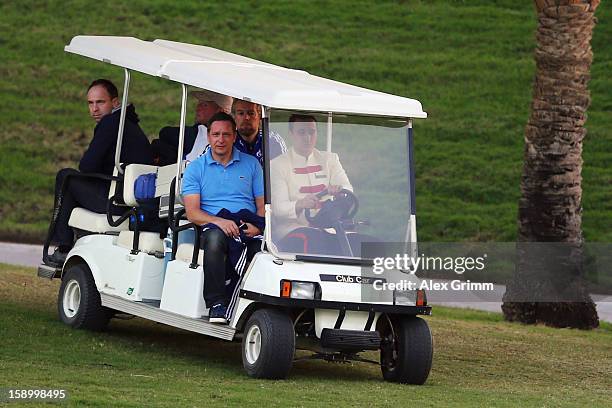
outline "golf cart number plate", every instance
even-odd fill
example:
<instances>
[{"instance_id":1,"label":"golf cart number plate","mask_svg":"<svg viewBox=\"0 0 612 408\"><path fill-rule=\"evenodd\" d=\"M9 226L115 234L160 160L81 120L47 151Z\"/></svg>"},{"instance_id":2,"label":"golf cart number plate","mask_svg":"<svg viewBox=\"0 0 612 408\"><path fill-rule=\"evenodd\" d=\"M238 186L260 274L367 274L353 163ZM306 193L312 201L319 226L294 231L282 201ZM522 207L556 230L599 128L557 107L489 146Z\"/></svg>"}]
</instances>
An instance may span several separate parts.
<instances>
[{"instance_id":1,"label":"golf cart number plate","mask_svg":"<svg viewBox=\"0 0 612 408\"><path fill-rule=\"evenodd\" d=\"M363 284L370 285L379 280L382 283L386 282L386 279L382 278L365 277L349 275L338 275L324 274L320 274L320 280L328 282L351 283Z\"/></svg>"}]
</instances>

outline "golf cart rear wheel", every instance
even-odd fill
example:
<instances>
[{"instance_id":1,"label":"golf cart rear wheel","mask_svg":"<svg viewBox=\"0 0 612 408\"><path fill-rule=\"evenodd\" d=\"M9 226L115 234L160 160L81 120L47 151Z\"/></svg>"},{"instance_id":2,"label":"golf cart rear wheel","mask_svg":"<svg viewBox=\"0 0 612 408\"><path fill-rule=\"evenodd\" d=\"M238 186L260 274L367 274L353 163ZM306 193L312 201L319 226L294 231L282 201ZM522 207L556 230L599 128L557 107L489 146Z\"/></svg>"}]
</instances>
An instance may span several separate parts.
<instances>
[{"instance_id":1,"label":"golf cart rear wheel","mask_svg":"<svg viewBox=\"0 0 612 408\"><path fill-rule=\"evenodd\" d=\"M58 310L61 321L70 326L77 329L87 329L97 331L105 329L112 315L111 311L101 305L100 296L89 268L84 264L76 264L69 267L62 279L58 297Z\"/></svg>"},{"instance_id":2,"label":"golf cart rear wheel","mask_svg":"<svg viewBox=\"0 0 612 408\"><path fill-rule=\"evenodd\" d=\"M244 368L248 375L255 378L278 379L286 378L292 365L295 349L295 335L292 322L288 315L274 309L261 309L254 312L246 324L242 341L242 359Z\"/></svg>"},{"instance_id":3,"label":"golf cart rear wheel","mask_svg":"<svg viewBox=\"0 0 612 408\"><path fill-rule=\"evenodd\" d=\"M392 324L387 326L384 333L381 333L382 340L381 345L381 368L384 379L391 382L421 385L425 383L431 368L433 352L433 343L430 330L426 321L417 317L404 317L393 320Z\"/></svg>"}]
</instances>

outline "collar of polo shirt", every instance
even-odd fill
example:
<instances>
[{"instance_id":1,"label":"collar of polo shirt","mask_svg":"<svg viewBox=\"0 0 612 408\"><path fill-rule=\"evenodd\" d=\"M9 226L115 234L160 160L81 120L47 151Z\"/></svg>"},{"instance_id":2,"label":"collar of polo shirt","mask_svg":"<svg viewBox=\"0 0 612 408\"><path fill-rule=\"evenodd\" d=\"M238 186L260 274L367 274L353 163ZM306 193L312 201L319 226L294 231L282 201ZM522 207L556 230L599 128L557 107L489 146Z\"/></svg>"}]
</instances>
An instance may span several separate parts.
<instances>
[{"instance_id":1,"label":"collar of polo shirt","mask_svg":"<svg viewBox=\"0 0 612 408\"><path fill-rule=\"evenodd\" d=\"M220 163L213 158L212 153L212 149L208 149L205 156L206 163L209 165L218 164L216 165L221 165L221 163ZM240 152L236 147L232 148L232 157L230 161L226 164L229 165L236 161L240 161Z\"/></svg>"}]
</instances>

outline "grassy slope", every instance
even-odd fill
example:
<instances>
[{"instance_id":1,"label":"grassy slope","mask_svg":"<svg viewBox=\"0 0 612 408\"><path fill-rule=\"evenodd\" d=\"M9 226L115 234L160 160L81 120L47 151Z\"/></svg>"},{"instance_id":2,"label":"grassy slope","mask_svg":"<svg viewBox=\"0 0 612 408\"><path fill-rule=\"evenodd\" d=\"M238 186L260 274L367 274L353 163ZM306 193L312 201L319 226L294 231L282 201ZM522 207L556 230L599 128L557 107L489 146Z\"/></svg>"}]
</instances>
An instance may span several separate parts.
<instances>
[{"instance_id":1,"label":"grassy slope","mask_svg":"<svg viewBox=\"0 0 612 408\"><path fill-rule=\"evenodd\" d=\"M431 118L416 123L417 204L420 240L511 240L515 237L524 126L528 115L534 65L533 58L535 19L533 6L512 1L438 1L416 2L312 1L240 2L207 4L193 0L177 2L157 1L109 2L103 7L98 3L23 0L0 3L0 29L4 34L0 40L0 169L0 236L18 232L24 237L42 237L49 219L54 173L63 166L74 165L91 136L92 127L83 100L84 87L95 77L108 76L121 84L123 75L119 69L64 53L62 49L75 34L131 35L145 39L164 38L209 45L339 80L421 100ZM611 6L604 2L598 10L599 21L593 41L595 56L591 86L593 97L584 154L584 229L587 240L609 242L612 238L612 191L609 146L612 139L612 92L612 48L607 41L612 35ZM137 106L146 132L153 137L161 126L178 122L179 86L135 75L130 95Z\"/></svg>"},{"instance_id":2,"label":"grassy slope","mask_svg":"<svg viewBox=\"0 0 612 408\"><path fill-rule=\"evenodd\" d=\"M592 332L525 326L503 322L499 314L438 308L428 320L434 334L435 350L433 369L426 386L414 387L384 383L377 367L364 364L337 365L318 361L296 363L288 380L273 382L247 379L242 370L239 344L223 342L138 319L112 322L108 333L93 333L69 329L57 320L55 301L58 283L36 278L33 270L0 265L0 326L2 330L2 347L0 351L0 387L32 387L65 388L69 393L71 406L120 406L272 406L403 406L407 404L426 406L604 406L612 397L612 325L606 324ZM366 357L377 359L373 353Z\"/></svg>"}]
</instances>

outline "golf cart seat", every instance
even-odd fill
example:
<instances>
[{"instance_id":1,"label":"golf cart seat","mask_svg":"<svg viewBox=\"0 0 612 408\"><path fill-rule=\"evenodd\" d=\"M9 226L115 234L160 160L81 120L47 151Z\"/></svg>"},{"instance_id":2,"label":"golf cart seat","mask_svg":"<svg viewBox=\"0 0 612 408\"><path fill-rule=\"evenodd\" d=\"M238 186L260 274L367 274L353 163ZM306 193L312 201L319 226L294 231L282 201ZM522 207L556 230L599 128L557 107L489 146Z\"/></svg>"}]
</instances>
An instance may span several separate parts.
<instances>
[{"instance_id":1,"label":"golf cart seat","mask_svg":"<svg viewBox=\"0 0 612 408\"><path fill-rule=\"evenodd\" d=\"M192 261L193 253L194 249L194 245L190 243L180 243L177 249L176 255L176 259L189 263L193 262ZM204 251L199 249L199 252L197 262L199 266L203 265L203 261Z\"/></svg>"},{"instance_id":2,"label":"golf cart seat","mask_svg":"<svg viewBox=\"0 0 612 408\"><path fill-rule=\"evenodd\" d=\"M118 226L114 227L109 224L107 220L107 215L94 212L83 208L77 207L72 212L68 224L70 226L77 229L94 233L116 233L122 231L129 231L129 222L127 219ZM138 206L134 193L134 183L137 177L147 173L156 172L157 168L156 166L137 164L130 164L125 167L123 182L123 201L127 207L134 207ZM117 184L114 180L111 184L109 192L109 198L112 197L117 188ZM118 220L121 216L113 216L113 220ZM115 176L117 172L115 169Z\"/></svg>"},{"instance_id":3,"label":"golf cart seat","mask_svg":"<svg viewBox=\"0 0 612 408\"><path fill-rule=\"evenodd\" d=\"M138 244L138 250L151 254L164 252L163 241L160 237L159 233L141 231ZM117 241L117 245L129 249L133 249L134 232L125 230L120 232Z\"/></svg>"},{"instance_id":4,"label":"golf cart seat","mask_svg":"<svg viewBox=\"0 0 612 408\"><path fill-rule=\"evenodd\" d=\"M126 167L124 172L123 195L123 200L126 205L133 208L140 205L136 198L135 191L135 182L138 177L145 174L153 173L157 173L158 169L157 166L138 164L131 164ZM163 241L158 232L140 231L138 234L137 250L150 254L159 253L163 254L164 250L163 245ZM127 249L132 249L136 246L135 239L135 232L126 229L120 232L116 244Z\"/></svg>"},{"instance_id":5,"label":"golf cart seat","mask_svg":"<svg viewBox=\"0 0 612 408\"><path fill-rule=\"evenodd\" d=\"M69 220L68 225L77 229L94 233L110 233L123 231L127 231L129 227L128 219L116 227L112 227L108 223L106 214L101 214L82 208L75 208L72 212ZM112 217L117 220L119 216Z\"/></svg>"}]
</instances>

